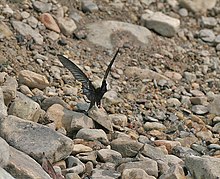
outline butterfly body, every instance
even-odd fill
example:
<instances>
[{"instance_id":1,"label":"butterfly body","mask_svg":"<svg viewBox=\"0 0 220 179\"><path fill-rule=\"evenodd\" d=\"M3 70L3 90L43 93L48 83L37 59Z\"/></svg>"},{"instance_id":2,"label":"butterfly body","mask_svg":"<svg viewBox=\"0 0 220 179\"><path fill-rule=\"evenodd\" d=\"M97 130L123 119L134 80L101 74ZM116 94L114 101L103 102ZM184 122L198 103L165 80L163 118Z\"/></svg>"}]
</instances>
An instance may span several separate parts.
<instances>
[{"instance_id":1,"label":"butterfly body","mask_svg":"<svg viewBox=\"0 0 220 179\"><path fill-rule=\"evenodd\" d=\"M57 55L61 63L72 73L76 80L77 80L82 83L82 86L83 94L87 96L88 100L90 100L90 105L88 110L89 110L95 105L97 105L99 107L101 104L101 100L103 96L107 91L107 86L106 79L110 71L112 65L119 51L119 48L116 53L108 66L108 67L105 73L104 77L102 81L101 87L95 88L91 81L88 78L81 70L80 68L67 58L61 55Z\"/></svg>"}]
</instances>

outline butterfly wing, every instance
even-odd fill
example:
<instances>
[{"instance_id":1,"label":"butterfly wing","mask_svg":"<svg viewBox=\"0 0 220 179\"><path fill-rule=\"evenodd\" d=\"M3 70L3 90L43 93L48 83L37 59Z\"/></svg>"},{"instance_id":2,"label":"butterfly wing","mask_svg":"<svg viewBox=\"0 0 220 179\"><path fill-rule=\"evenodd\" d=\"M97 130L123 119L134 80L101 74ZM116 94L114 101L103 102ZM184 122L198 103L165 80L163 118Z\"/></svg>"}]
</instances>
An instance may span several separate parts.
<instances>
[{"instance_id":1,"label":"butterfly wing","mask_svg":"<svg viewBox=\"0 0 220 179\"><path fill-rule=\"evenodd\" d=\"M62 55L57 55L60 61L63 65L65 67L72 73L76 80L77 80L82 83L83 94L86 95L89 100L90 100L91 102L94 97L95 93L95 89L91 82L85 74L84 74L80 68L67 58Z\"/></svg>"},{"instance_id":2,"label":"butterfly wing","mask_svg":"<svg viewBox=\"0 0 220 179\"><path fill-rule=\"evenodd\" d=\"M105 81L106 80L108 75L115 60L119 52L119 48L120 49L119 47L115 54L107 68L107 69L104 76L103 81Z\"/></svg>"}]
</instances>

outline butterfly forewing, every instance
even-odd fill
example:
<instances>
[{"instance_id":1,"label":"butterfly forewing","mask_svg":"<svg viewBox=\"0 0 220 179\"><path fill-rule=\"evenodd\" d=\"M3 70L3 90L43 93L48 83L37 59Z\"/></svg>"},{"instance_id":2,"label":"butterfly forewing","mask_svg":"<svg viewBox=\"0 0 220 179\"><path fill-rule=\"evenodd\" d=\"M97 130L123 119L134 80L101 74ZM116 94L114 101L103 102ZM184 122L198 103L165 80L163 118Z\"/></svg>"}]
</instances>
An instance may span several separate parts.
<instances>
[{"instance_id":1,"label":"butterfly forewing","mask_svg":"<svg viewBox=\"0 0 220 179\"><path fill-rule=\"evenodd\" d=\"M80 68L67 58L61 55L57 55L60 61L63 65L65 67L72 73L76 80L77 80L82 83L83 94L85 94L89 100L92 97L90 96L94 94L94 88L91 82L88 78L82 71Z\"/></svg>"}]
</instances>

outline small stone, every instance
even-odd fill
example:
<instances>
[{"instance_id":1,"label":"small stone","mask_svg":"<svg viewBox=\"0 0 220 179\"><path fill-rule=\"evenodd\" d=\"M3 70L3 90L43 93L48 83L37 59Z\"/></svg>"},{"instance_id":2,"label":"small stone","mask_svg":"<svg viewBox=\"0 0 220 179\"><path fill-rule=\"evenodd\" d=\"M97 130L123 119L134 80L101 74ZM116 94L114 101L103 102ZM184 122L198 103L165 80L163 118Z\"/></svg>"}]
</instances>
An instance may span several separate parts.
<instances>
[{"instance_id":1,"label":"small stone","mask_svg":"<svg viewBox=\"0 0 220 179\"><path fill-rule=\"evenodd\" d=\"M203 115L209 112L208 107L201 105L196 105L192 106L192 112L199 115Z\"/></svg>"},{"instance_id":2,"label":"small stone","mask_svg":"<svg viewBox=\"0 0 220 179\"><path fill-rule=\"evenodd\" d=\"M84 172L85 170L85 165L77 158L73 156L68 156L66 160L67 168L62 170L62 173L66 174L69 173L73 173L80 174Z\"/></svg>"},{"instance_id":3,"label":"small stone","mask_svg":"<svg viewBox=\"0 0 220 179\"><path fill-rule=\"evenodd\" d=\"M46 27L51 30L56 31L54 32L60 33L60 29L53 17L48 13L44 13L40 16L40 20L45 26Z\"/></svg>"},{"instance_id":4,"label":"small stone","mask_svg":"<svg viewBox=\"0 0 220 179\"><path fill-rule=\"evenodd\" d=\"M5 9L4 7L2 13L8 15L8 14L13 15L14 13L14 12L6 3Z\"/></svg>"},{"instance_id":5,"label":"small stone","mask_svg":"<svg viewBox=\"0 0 220 179\"><path fill-rule=\"evenodd\" d=\"M108 117L108 116L103 108L98 108L95 106L89 110L88 115L90 117L96 122L109 131L113 131L112 123L111 122Z\"/></svg>"},{"instance_id":6,"label":"small stone","mask_svg":"<svg viewBox=\"0 0 220 179\"><path fill-rule=\"evenodd\" d=\"M165 146L169 154L171 154L173 149L174 148L178 146L181 146L181 143L179 141L175 141L161 140L157 140L153 142L155 143L154 144L157 146Z\"/></svg>"},{"instance_id":7,"label":"small stone","mask_svg":"<svg viewBox=\"0 0 220 179\"><path fill-rule=\"evenodd\" d=\"M146 122L143 126L146 131L155 130L163 131L166 130L166 126L165 126L162 124L158 122Z\"/></svg>"},{"instance_id":8,"label":"small stone","mask_svg":"<svg viewBox=\"0 0 220 179\"><path fill-rule=\"evenodd\" d=\"M181 106L181 102L176 98L169 98L167 101L168 106L173 107L180 107Z\"/></svg>"},{"instance_id":9,"label":"small stone","mask_svg":"<svg viewBox=\"0 0 220 179\"><path fill-rule=\"evenodd\" d=\"M169 37L173 37L176 33L180 26L180 20L175 18L173 18L164 14L160 12L154 12L156 13L152 13L142 14L141 18L141 22L143 25L144 26L150 29L152 29L156 32L163 36Z\"/></svg>"},{"instance_id":10,"label":"small stone","mask_svg":"<svg viewBox=\"0 0 220 179\"><path fill-rule=\"evenodd\" d=\"M154 160L161 159L163 159L165 155L161 149L157 147L152 146L148 144L145 144L141 153L142 154L145 156L150 158Z\"/></svg>"},{"instance_id":11,"label":"small stone","mask_svg":"<svg viewBox=\"0 0 220 179\"><path fill-rule=\"evenodd\" d=\"M167 71L163 74L166 76L171 79L175 80L179 80L178 81L182 79L182 75L180 73L169 71Z\"/></svg>"},{"instance_id":12,"label":"small stone","mask_svg":"<svg viewBox=\"0 0 220 179\"><path fill-rule=\"evenodd\" d=\"M212 130L217 133L220 133L220 122L219 122L213 126Z\"/></svg>"},{"instance_id":13,"label":"small stone","mask_svg":"<svg viewBox=\"0 0 220 179\"><path fill-rule=\"evenodd\" d=\"M172 166L164 173L158 178L161 179L169 179L173 178L186 179L186 178L183 168L179 165L174 165Z\"/></svg>"},{"instance_id":14,"label":"small stone","mask_svg":"<svg viewBox=\"0 0 220 179\"><path fill-rule=\"evenodd\" d=\"M191 97L190 100L193 105L207 105L208 104L207 99L207 97Z\"/></svg>"},{"instance_id":15,"label":"small stone","mask_svg":"<svg viewBox=\"0 0 220 179\"><path fill-rule=\"evenodd\" d=\"M94 164L97 164L97 160L96 162L97 156L97 152L95 151L91 151L93 152L80 153L75 156L81 161L85 163L86 162L90 161Z\"/></svg>"},{"instance_id":16,"label":"small stone","mask_svg":"<svg viewBox=\"0 0 220 179\"><path fill-rule=\"evenodd\" d=\"M147 174L155 177L158 177L158 169L157 162L151 159L144 157L140 160L142 161L129 162L121 164L117 169L118 171L122 172L126 170L127 169L131 169L135 170L134 169L138 171L140 169L144 170ZM147 166L149 167L146 167Z\"/></svg>"},{"instance_id":17,"label":"small stone","mask_svg":"<svg viewBox=\"0 0 220 179\"><path fill-rule=\"evenodd\" d=\"M205 28L212 28L216 26L217 24L217 20L213 17L208 17L202 16L201 21L201 26Z\"/></svg>"},{"instance_id":18,"label":"small stone","mask_svg":"<svg viewBox=\"0 0 220 179\"><path fill-rule=\"evenodd\" d=\"M184 72L184 77L188 82L192 82L196 81L196 75L192 73L188 72Z\"/></svg>"},{"instance_id":19,"label":"small stone","mask_svg":"<svg viewBox=\"0 0 220 179\"><path fill-rule=\"evenodd\" d=\"M0 21L0 38L2 35L2 38L7 37L9 37L13 35L13 34L9 27L2 21ZM0 61L1 63L1 59Z\"/></svg>"},{"instance_id":20,"label":"small stone","mask_svg":"<svg viewBox=\"0 0 220 179\"><path fill-rule=\"evenodd\" d=\"M35 122L39 122L38 121L40 117L41 113L40 105L34 101L30 98L19 92L17 92L17 96L10 106L8 111L9 115L13 115L21 118L27 120Z\"/></svg>"},{"instance_id":21,"label":"small stone","mask_svg":"<svg viewBox=\"0 0 220 179\"><path fill-rule=\"evenodd\" d=\"M122 157L122 155L118 152L114 150L108 149L102 149L97 152L98 156L102 162L107 162L116 163L120 161L121 161Z\"/></svg>"},{"instance_id":22,"label":"small stone","mask_svg":"<svg viewBox=\"0 0 220 179\"><path fill-rule=\"evenodd\" d=\"M209 108L209 113L213 114L220 115L220 95L215 95L213 96L214 100L210 103Z\"/></svg>"},{"instance_id":23,"label":"small stone","mask_svg":"<svg viewBox=\"0 0 220 179\"><path fill-rule=\"evenodd\" d=\"M128 120L126 115L122 114L111 114L108 116L111 122L112 121L115 125L119 125L119 126L123 127L127 126L127 120Z\"/></svg>"},{"instance_id":24,"label":"small stone","mask_svg":"<svg viewBox=\"0 0 220 179\"><path fill-rule=\"evenodd\" d=\"M142 148L143 144L140 143L134 140L126 138L119 138L114 140L113 140L110 145L111 145L111 148L116 151L120 153L121 153L122 157L132 157L136 156L140 149Z\"/></svg>"},{"instance_id":25,"label":"small stone","mask_svg":"<svg viewBox=\"0 0 220 179\"><path fill-rule=\"evenodd\" d=\"M199 36L203 41L208 42L213 42L215 39L215 35L213 31L209 29L203 29L199 31Z\"/></svg>"},{"instance_id":26,"label":"small stone","mask_svg":"<svg viewBox=\"0 0 220 179\"><path fill-rule=\"evenodd\" d=\"M98 11L98 6L91 0L83 0L81 1L82 11L86 13L87 12L91 12L89 13L93 12Z\"/></svg>"},{"instance_id":27,"label":"small stone","mask_svg":"<svg viewBox=\"0 0 220 179\"><path fill-rule=\"evenodd\" d=\"M81 177L76 173L68 173L65 175L65 179L81 179Z\"/></svg>"},{"instance_id":28,"label":"small stone","mask_svg":"<svg viewBox=\"0 0 220 179\"><path fill-rule=\"evenodd\" d=\"M92 174L91 178L94 179L105 179L103 178L108 179L112 179L119 178L121 174L120 173L113 170L98 169L94 169L92 173Z\"/></svg>"},{"instance_id":29,"label":"small stone","mask_svg":"<svg viewBox=\"0 0 220 179\"><path fill-rule=\"evenodd\" d=\"M131 169L125 169L122 174L122 179L132 179L130 178L135 179L156 179L155 177L151 176L150 176L142 169L137 168L133 168Z\"/></svg>"},{"instance_id":30,"label":"small stone","mask_svg":"<svg viewBox=\"0 0 220 179\"><path fill-rule=\"evenodd\" d=\"M21 92L26 95L29 96L33 96L34 95L31 90L30 90L28 86L24 85L20 85L20 87L19 87Z\"/></svg>"},{"instance_id":31,"label":"small stone","mask_svg":"<svg viewBox=\"0 0 220 179\"><path fill-rule=\"evenodd\" d=\"M29 25L33 28L37 28L38 22L38 20L33 16L29 16L31 17L27 18L27 21Z\"/></svg>"},{"instance_id":32,"label":"small stone","mask_svg":"<svg viewBox=\"0 0 220 179\"><path fill-rule=\"evenodd\" d=\"M196 133L196 135L199 139L200 138L205 141L212 139L212 132L208 130L206 131L200 131Z\"/></svg>"},{"instance_id":33,"label":"small stone","mask_svg":"<svg viewBox=\"0 0 220 179\"><path fill-rule=\"evenodd\" d=\"M33 5L34 9L42 13L49 12L51 11L52 7L52 3L48 3L39 1L33 1Z\"/></svg>"},{"instance_id":34,"label":"small stone","mask_svg":"<svg viewBox=\"0 0 220 179\"><path fill-rule=\"evenodd\" d=\"M97 140L103 143L103 144L107 144L109 142L106 134L102 129L88 129L82 128L84 129L80 129L76 135L76 138L88 140L94 141L92 140Z\"/></svg>"},{"instance_id":35,"label":"small stone","mask_svg":"<svg viewBox=\"0 0 220 179\"><path fill-rule=\"evenodd\" d=\"M32 29L32 27L27 24L23 22L17 21L12 21L13 28L18 31L21 35L26 36L30 36L34 39L36 43L42 45L43 43L43 36L35 29L36 30Z\"/></svg>"},{"instance_id":36,"label":"small stone","mask_svg":"<svg viewBox=\"0 0 220 179\"><path fill-rule=\"evenodd\" d=\"M82 144L75 144L73 148L73 153L72 151L73 155L75 155L79 153L91 152L92 150L93 149L89 147Z\"/></svg>"},{"instance_id":37,"label":"small stone","mask_svg":"<svg viewBox=\"0 0 220 179\"><path fill-rule=\"evenodd\" d=\"M179 14L183 17L184 17L188 16L188 12L187 9L183 8L180 8L179 10Z\"/></svg>"},{"instance_id":38,"label":"small stone","mask_svg":"<svg viewBox=\"0 0 220 179\"><path fill-rule=\"evenodd\" d=\"M48 85L49 87L49 83L46 77L42 75L36 73L28 70L24 70L20 71L18 78L19 78L19 82L22 84L24 84L31 88L36 88L43 89L47 87Z\"/></svg>"},{"instance_id":39,"label":"small stone","mask_svg":"<svg viewBox=\"0 0 220 179\"><path fill-rule=\"evenodd\" d=\"M24 11L22 12L21 13L21 17L24 19L28 19L26 18L30 17L30 13L29 13L25 11Z\"/></svg>"},{"instance_id":40,"label":"small stone","mask_svg":"<svg viewBox=\"0 0 220 179\"><path fill-rule=\"evenodd\" d=\"M75 23L71 18L65 17L66 18L59 17L58 19L57 17L57 22L59 26L62 33L66 36L72 36L74 31L77 27Z\"/></svg>"},{"instance_id":41,"label":"small stone","mask_svg":"<svg viewBox=\"0 0 220 179\"><path fill-rule=\"evenodd\" d=\"M7 108L4 102L4 100L3 91L1 87L0 88L0 118L3 114L3 116L7 116Z\"/></svg>"}]
</instances>

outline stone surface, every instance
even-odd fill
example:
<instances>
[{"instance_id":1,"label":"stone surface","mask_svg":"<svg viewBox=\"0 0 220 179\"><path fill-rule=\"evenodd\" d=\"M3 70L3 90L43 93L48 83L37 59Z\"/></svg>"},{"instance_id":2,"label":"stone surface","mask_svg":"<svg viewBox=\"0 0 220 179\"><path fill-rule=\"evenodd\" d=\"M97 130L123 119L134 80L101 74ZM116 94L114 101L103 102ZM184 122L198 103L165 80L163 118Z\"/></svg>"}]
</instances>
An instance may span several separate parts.
<instances>
[{"instance_id":1,"label":"stone surface","mask_svg":"<svg viewBox=\"0 0 220 179\"><path fill-rule=\"evenodd\" d=\"M17 92L17 96L10 106L8 112L9 115L13 115L21 118L27 120L35 122L38 122L39 119L41 114L41 109L39 104L34 101L30 98L19 92Z\"/></svg>"},{"instance_id":2,"label":"stone surface","mask_svg":"<svg viewBox=\"0 0 220 179\"><path fill-rule=\"evenodd\" d=\"M220 175L220 167L219 169L220 164L220 160L219 158L215 158L207 156L200 157L196 156L187 156L186 159L186 166L194 178L199 179L205 178L214 179L218 178Z\"/></svg>"},{"instance_id":3,"label":"stone surface","mask_svg":"<svg viewBox=\"0 0 220 179\"><path fill-rule=\"evenodd\" d=\"M98 11L98 6L91 0L82 0L81 3L82 11L86 13L87 12L91 12L89 13L93 12Z\"/></svg>"},{"instance_id":4,"label":"stone surface","mask_svg":"<svg viewBox=\"0 0 220 179\"><path fill-rule=\"evenodd\" d=\"M4 139L0 137L0 168L3 167L4 167L8 164L9 160L10 149L8 144Z\"/></svg>"},{"instance_id":5,"label":"stone surface","mask_svg":"<svg viewBox=\"0 0 220 179\"><path fill-rule=\"evenodd\" d=\"M10 116L0 119L0 136L4 138L9 144L9 145L14 147L24 152L32 157L39 162L41 161L43 153L45 153L46 157L52 162L58 161L66 157L72 152L73 144L71 139L58 133L55 131L43 125L32 122L27 121L14 116Z\"/></svg>"},{"instance_id":6,"label":"stone surface","mask_svg":"<svg viewBox=\"0 0 220 179\"><path fill-rule=\"evenodd\" d=\"M34 9L38 11L43 13L48 12L52 9L52 3L50 3L39 1L33 1L33 5Z\"/></svg>"},{"instance_id":7,"label":"stone surface","mask_svg":"<svg viewBox=\"0 0 220 179\"><path fill-rule=\"evenodd\" d=\"M143 146L144 145L134 140L130 139L123 138L119 138L114 140L113 140L110 145L111 145L111 148L116 151L120 153L121 153L122 157L133 157L137 155L137 154Z\"/></svg>"},{"instance_id":8,"label":"stone surface","mask_svg":"<svg viewBox=\"0 0 220 179\"><path fill-rule=\"evenodd\" d=\"M174 148L178 146L181 146L181 143L179 141L175 141L163 140L157 140L153 142L155 143L154 144L157 146L165 146L169 154L171 154L173 149Z\"/></svg>"},{"instance_id":9,"label":"stone surface","mask_svg":"<svg viewBox=\"0 0 220 179\"><path fill-rule=\"evenodd\" d=\"M141 21L142 25L148 28L153 30L159 34L163 36L169 37L173 37L175 35L178 30L180 26L180 20L166 15L161 12L153 12L152 13L142 14L141 19Z\"/></svg>"},{"instance_id":10,"label":"stone surface","mask_svg":"<svg viewBox=\"0 0 220 179\"><path fill-rule=\"evenodd\" d=\"M12 147L10 147L10 153L9 164L5 168L13 177L18 178L28 178L32 179L41 178L50 179L50 177L42 168L39 163L38 163L33 159L24 153Z\"/></svg>"},{"instance_id":11,"label":"stone surface","mask_svg":"<svg viewBox=\"0 0 220 179\"><path fill-rule=\"evenodd\" d=\"M46 77L42 75L36 73L28 70L24 70L20 71L18 78L19 78L19 82L22 84L24 84L31 88L36 88L43 89L47 87L48 85L49 87L49 83Z\"/></svg>"},{"instance_id":12,"label":"stone surface","mask_svg":"<svg viewBox=\"0 0 220 179\"><path fill-rule=\"evenodd\" d=\"M78 158L71 156L70 156L66 159L67 167L67 168L61 171L65 174L70 173L82 174L80 173L83 173L85 170L85 166Z\"/></svg>"},{"instance_id":13,"label":"stone surface","mask_svg":"<svg viewBox=\"0 0 220 179\"><path fill-rule=\"evenodd\" d=\"M74 155L80 153L91 152L92 150L92 148L88 146L81 144L74 144L73 148L73 152L72 152Z\"/></svg>"},{"instance_id":14,"label":"stone surface","mask_svg":"<svg viewBox=\"0 0 220 179\"><path fill-rule=\"evenodd\" d=\"M220 115L220 95L215 95L214 100L210 103L209 108L209 112L213 114Z\"/></svg>"},{"instance_id":15,"label":"stone surface","mask_svg":"<svg viewBox=\"0 0 220 179\"><path fill-rule=\"evenodd\" d=\"M129 32L133 36L139 41L144 44L148 44L150 41L151 36L151 32L147 29L143 27L127 23L123 22L115 21L103 21L99 22L93 23L87 25L86 28L88 29L88 33L87 36L88 40L97 45L103 46L103 47L112 49L114 45L114 43L111 39L111 37L115 32L120 31L122 32L125 31Z\"/></svg>"},{"instance_id":16,"label":"stone surface","mask_svg":"<svg viewBox=\"0 0 220 179\"><path fill-rule=\"evenodd\" d=\"M112 121L113 124L118 125L122 127L128 126L127 125L128 120L126 115L122 114L111 114L107 117L109 117L110 121Z\"/></svg>"},{"instance_id":17,"label":"stone surface","mask_svg":"<svg viewBox=\"0 0 220 179\"><path fill-rule=\"evenodd\" d=\"M203 29L199 31L199 36L203 41L208 42L213 42L215 39L215 35L213 31L209 29Z\"/></svg>"},{"instance_id":18,"label":"stone surface","mask_svg":"<svg viewBox=\"0 0 220 179\"><path fill-rule=\"evenodd\" d=\"M155 130L163 131L166 130L166 126L165 126L162 124L158 122L146 122L143 126L146 131Z\"/></svg>"},{"instance_id":19,"label":"stone surface","mask_svg":"<svg viewBox=\"0 0 220 179\"><path fill-rule=\"evenodd\" d=\"M109 170L98 169L94 169L92 173L92 176L90 176L94 179L99 179L103 178L108 179L113 179L118 178L120 177L120 173L115 171Z\"/></svg>"},{"instance_id":20,"label":"stone surface","mask_svg":"<svg viewBox=\"0 0 220 179\"><path fill-rule=\"evenodd\" d=\"M36 30L32 29L32 27L27 24L23 22L17 21L12 21L13 28L18 31L21 35L26 36L30 36L34 39L36 43L42 45L43 43L43 36Z\"/></svg>"},{"instance_id":21,"label":"stone surface","mask_svg":"<svg viewBox=\"0 0 220 179\"><path fill-rule=\"evenodd\" d=\"M9 37L13 35L13 34L9 27L2 21L0 21L0 38Z\"/></svg>"}]
</instances>

